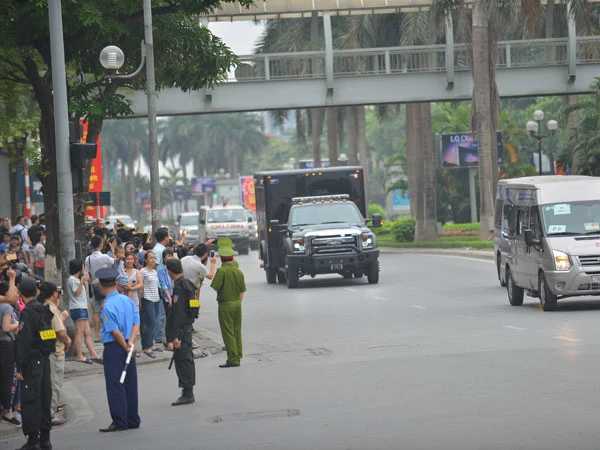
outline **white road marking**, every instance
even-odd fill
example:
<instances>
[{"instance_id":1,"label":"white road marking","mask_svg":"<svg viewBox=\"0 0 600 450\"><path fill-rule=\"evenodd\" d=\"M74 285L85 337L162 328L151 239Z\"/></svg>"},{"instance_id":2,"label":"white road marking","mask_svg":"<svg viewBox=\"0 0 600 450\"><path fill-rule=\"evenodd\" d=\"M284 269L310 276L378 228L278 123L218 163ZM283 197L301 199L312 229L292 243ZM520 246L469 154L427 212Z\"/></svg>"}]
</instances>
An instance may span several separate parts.
<instances>
[{"instance_id":1,"label":"white road marking","mask_svg":"<svg viewBox=\"0 0 600 450\"><path fill-rule=\"evenodd\" d=\"M388 298L376 296L377 297L373 297L377 300L384 301L389 301L389 299Z\"/></svg>"},{"instance_id":2,"label":"white road marking","mask_svg":"<svg viewBox=\"0 0 600 450\"><path fill-rule=\"evenodd\" d=\"M354 288L345 287L347 288L343 288L346 290L351 292L355 292L358 290Z\"/></svg>"},{"instance_id":3,"label":"white road marking","mask_svg":"<svg viewBox=\"0 0 600 450\"><path fill-rule=\"evenodd\" d=\"M408 305L411 307L417 309L423 309L421 310L429 309L425 306L421 305Z\"/></svg>"},{"instance_id":4,"label":"white road marking","mask_svg":"<svg viewBox=\"0 0 600 450\"><path fill-rule=\"evenodd\" d=\"M508 325L502 325L503 328L509 329L517 331L527 331L527 328L520 327L516 326Z\"/></svg>"},{"instance_id":5,"label":"white road marking","mask_svg":"<svg viewBox=\"0 0 600 450\"><path fill-rule=\"evenodd\" d=\"M581 342L581 340L579 339L569 337L565 336L554 336L555 339L571 342Z\"/></svg>"}]
</instances>

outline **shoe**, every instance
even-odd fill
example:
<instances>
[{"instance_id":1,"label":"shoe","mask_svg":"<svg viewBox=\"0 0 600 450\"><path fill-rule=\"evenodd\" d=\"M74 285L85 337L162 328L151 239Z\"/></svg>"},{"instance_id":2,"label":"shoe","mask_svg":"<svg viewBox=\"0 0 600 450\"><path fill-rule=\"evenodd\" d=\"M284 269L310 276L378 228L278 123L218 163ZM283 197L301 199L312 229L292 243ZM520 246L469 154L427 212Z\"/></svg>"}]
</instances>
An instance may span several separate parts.
<instances>
[{"instance_id":1,"label":"shoe","mask_svg":"<svg viewBox=\"0 0 600 450\"><path fill-rule=\"evenodd\" d=\"M192 349L196 349L199 348L199 344L194 340L192 340Z\"/></svg>"},{"instance_id":2,"label":"shoe","mask_svg":"<svg viewBox=\"0 0 600 450\"><path fill-rule=\"evenodd\" d=\"M15 450L41 450L40 444L38 440L38 442L32 442L28 440L23 446Z\"/></svg>"},{"instance_id":3,"label":"shoe","mask_svg":"<svg viewBox=\"0 0 600 450\"><path fill-rule=\"evenodd\" d=\"M176 401L171 404L173 406L178 406L182 405L191 404L195 402L195 398L194 397L193 392L185 392L185 389L184 392Z\"/></svg>"},{"instance_id":4,"label":"shoe","mask_svg":"<svg viewBox=\"0 0 600 450\"><path fill-rule=\"evenodd\" d=\"M104 433L108 432L112 432L123 431L127 429L118 427L113 423L111 423L108 427L104 428L100 428L99 431Z\"/></svg>"},{"instance_id":5,"label":"shoe","mask_svg":"<svg viewBox=\"0 0 600 450\"><path fill-rule=\"evenodd\" d=\"M63 417L58 417L52 420L52 426L60 426L66 423L67 421L67 419Z\"/></svg>"},{"instance_id":6,"label":"shoe","mask_svg":"<svg viewBox=\"0 0 600 450\"><path fill-rule=\"evenodd\" d=\"M92 358L91 361L98 364L102 365L104 364L103 359L99 357L100 358Z\"/></svg>"},{"instance_id":7,"label":"shoe","mask_svg":"<svg viewBox=\"0 0 600 450\"><path fill-rule=\"evenodd\" d=\"M221 368L237 367L241 366L239 364L235 365L237 364L231 364L227 362L224 364L218 366Z\"/></svg>"}]
</instances>

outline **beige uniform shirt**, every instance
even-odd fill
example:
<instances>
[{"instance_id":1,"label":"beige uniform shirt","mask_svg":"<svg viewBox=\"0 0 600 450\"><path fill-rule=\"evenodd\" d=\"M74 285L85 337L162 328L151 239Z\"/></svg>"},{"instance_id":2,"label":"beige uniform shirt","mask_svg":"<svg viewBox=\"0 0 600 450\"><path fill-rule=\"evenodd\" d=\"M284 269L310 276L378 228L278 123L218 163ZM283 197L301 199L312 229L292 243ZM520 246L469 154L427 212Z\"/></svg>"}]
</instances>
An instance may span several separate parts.
<instances>
[{"instance_id":1,"label":"beige uniform shirt","mask_svg":"<svg viewBox=\"0 0 600 450\"><path fill-rule=\"evenodd\" d=\"M52 313L53 314L52 323L51 322L52 328L56 331L57 335L59 331L66 330L62 319L62 315L59 309L56 305L51 302L47 302ZM65 344L57 338L56 341L56 348L55 355L60 355L64 354L65 348Z\"/></svg>"}]
</instances>

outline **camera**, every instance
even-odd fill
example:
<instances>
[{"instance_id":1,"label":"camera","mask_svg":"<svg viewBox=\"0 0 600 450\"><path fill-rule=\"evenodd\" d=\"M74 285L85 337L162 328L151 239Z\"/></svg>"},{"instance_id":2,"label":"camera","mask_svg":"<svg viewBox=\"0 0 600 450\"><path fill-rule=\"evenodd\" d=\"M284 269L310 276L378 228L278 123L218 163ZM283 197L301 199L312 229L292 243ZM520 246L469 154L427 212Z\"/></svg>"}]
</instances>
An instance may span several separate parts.
<instances>
[{"instance_id":1,"label":"camera","mask_svg":"<svg viewBox=\"0 0 600 450\"><path fill-rule=\"evenodd\" d=\"M214 250L210 250L210 254L209 252L210 258L213 258L215 256L215 252Z\"/></svg>"}]
</instances>

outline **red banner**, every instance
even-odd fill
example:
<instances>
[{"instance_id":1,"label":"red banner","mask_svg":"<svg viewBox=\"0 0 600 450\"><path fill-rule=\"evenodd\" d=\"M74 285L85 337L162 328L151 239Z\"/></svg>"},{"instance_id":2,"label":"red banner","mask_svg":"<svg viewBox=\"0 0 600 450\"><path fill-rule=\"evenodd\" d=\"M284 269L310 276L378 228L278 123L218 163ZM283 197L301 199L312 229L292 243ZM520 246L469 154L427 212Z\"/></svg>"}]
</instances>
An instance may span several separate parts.
<instances>
[{"instance_id":1,"label":"red banner","mask_svg":"<svg viewBox=\"0 0 600 450\"><path fill-rule=\"evenodd\" d=\"M93 159L90 171L89 186L88 192L102 192L102 167L101 144L100 135L97 140L97 150L96 157ZM88 217L97 219L96 215L97 209L96 207L88 207L85 214ZM80 142L86 142L87 138L88 126L88 122L80 121L83 125L83 135ZM106 215L106 207L100 207L100 214L102 217Z\"/></svg>"},{"instance_id":2,"label":"red banner","mask_svg":"<svg viewBox=\"0 0 600 450\"><path fill-rule=\"evenodd\" d=\"M240 183L242 198L242 202L244 207L256 213L256 201L254 185L254 178L251 176L246 176L244 177L240 177Z\"/></svg>"}]
</instances>

